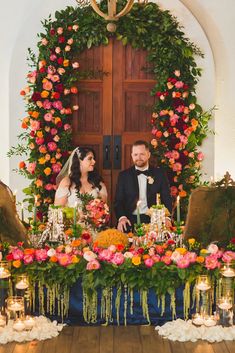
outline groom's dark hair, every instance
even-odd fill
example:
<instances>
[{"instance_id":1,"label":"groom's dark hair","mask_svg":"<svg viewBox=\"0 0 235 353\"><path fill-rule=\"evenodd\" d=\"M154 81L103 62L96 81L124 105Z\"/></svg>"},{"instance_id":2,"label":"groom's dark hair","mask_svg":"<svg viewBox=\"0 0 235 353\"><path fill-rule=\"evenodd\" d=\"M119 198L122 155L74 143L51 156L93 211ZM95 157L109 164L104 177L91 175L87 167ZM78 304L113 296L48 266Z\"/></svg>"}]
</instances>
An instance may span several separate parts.
<instances>
[{"instance_id":1,"label":"groom's dark hair","mask_svg":"<svg viewBox=\"0 0 235 353\"><path fill-rule=\"evenodd\" d=\"M134 142L132 146L133 148L133 146L137 146L144 145L147 150L150 150L149 143L143 140L138 140Z\"/></svg>"}]
</instances>

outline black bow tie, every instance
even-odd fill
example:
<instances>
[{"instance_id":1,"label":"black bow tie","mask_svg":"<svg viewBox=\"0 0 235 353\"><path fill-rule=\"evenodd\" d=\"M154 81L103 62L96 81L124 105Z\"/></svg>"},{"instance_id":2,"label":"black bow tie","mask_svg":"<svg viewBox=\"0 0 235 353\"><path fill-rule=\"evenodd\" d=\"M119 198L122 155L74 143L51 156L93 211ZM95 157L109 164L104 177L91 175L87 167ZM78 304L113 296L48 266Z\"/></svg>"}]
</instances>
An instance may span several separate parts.
<instances>
[{"instance_id":1,"label":"black bow tie","mask_svg":"<svg viewBox=\"0 0 235 353\"><path fill-rule=\"evenodd\" d=\"M143 171L141 170L136 169L136 174L137 176L143 174L147 176L149 176L149 170L148 169Z\"/></svg>"}]
</instances>

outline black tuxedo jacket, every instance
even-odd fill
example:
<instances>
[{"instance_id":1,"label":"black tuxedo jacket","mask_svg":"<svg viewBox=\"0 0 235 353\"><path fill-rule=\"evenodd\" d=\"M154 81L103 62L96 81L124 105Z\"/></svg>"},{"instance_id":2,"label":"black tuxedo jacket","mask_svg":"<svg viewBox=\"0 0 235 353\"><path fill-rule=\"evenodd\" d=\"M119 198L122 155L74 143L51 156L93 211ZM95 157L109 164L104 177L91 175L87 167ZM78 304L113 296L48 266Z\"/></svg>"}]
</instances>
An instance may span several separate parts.
<instances>
[{"instance_id":1,"label":"black tuxedo jacket","mask_svg":"<svg viewBox=\"0 0 235 353\"><path fill-rule=\"evenodd\" d=\"M119 175L116 190L114 205L114 209L116 214L117 220L122 216L126 216L129 219L136 208L137 202L139 199L139 188L137 175L134 166L132 167L119 173ZM172 200L170 194L170 189L168 180L163 168L157 168L149 166L149 176L151 176L154 181L152 184L147 181L147 201L149 209L151 206L156 204L156 194L159 193L161 197L161 201L171 213L172 209Z\"/></svg>"}]
</instances>

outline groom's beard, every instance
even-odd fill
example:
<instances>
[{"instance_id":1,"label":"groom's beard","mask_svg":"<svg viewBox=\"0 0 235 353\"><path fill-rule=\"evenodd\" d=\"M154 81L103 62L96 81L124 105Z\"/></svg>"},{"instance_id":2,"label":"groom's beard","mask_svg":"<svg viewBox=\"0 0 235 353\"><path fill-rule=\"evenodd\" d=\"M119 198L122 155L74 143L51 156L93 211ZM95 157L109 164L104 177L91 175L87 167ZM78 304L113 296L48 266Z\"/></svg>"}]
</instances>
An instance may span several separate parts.
<instances>
[{"instance_id":1,"label":"groom's beard","mask_svg":"<svg viewBox=\"0 0 235 353\"><path fill-rule=\"evenodd\" d=\"M148 161L146 162L147 161L138 160L134 162L134 165L139 168L144 168L148 167Z\"/></svg>"}]
</instances>

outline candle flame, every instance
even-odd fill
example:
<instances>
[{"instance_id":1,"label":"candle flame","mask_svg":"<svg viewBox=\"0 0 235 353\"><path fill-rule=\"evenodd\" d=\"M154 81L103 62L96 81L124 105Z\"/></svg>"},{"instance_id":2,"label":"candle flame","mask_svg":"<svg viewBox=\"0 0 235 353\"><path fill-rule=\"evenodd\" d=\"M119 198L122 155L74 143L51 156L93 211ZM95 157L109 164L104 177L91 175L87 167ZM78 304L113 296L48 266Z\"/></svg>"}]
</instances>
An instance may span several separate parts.
<instances>
[{"instance_id":1,"label":"candle flame","mask_svg":"<svg viewBox=\"0 0 235 353\"><path fill-rule=\"evenodd\" d=\"M36 194L34 198L35 200L35 204L37 204L38 198Z\"/></svg>"},{"instance_id":2,"label":"candle flame","mask_svg":"<svg viewBox=\"0 0 235 353\"><path fill-rule=\"evenodd\" d=\"M177 203L181 202L180 201L180 196L178 194L177 199Z\"/></svg>"},{"instance_id":3,"label":"candle flame","mask_svg":"<svg viewBox=\"0 0 235 353\"><path fill-rule=\"evenodd\" d=\"M137 203L137 207L139 207L141 203L141 201L140 199Z\"/></svg>"},{"instance_id":4,"label":"candle flame","mask_svg":"<svg viewBox=\"0 0 235 353\"><path fill-rule=\"evenodd\" d=\"M18 190L16 188L13 193L14 196L16 196Z\"/></svg>"}]
</instances>

